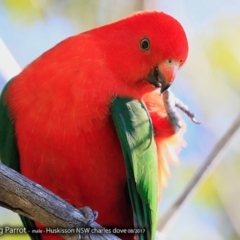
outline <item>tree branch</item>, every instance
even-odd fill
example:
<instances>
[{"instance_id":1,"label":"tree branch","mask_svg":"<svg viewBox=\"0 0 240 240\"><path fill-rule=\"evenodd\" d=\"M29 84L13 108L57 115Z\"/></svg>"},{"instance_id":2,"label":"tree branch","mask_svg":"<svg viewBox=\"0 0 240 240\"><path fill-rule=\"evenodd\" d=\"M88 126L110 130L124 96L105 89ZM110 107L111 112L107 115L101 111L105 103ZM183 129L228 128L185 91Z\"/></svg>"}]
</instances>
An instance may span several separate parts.
<instances>
[{"instance_id":1,"label":"tree branch","mask_svg":"<svg viewBox=\"0 0 240 240\"><path fill-rule=\"evenodd\" d=\"M0 206L8 209L41 223L48 228L62 228L64 229L85 228L87 224L87 221L79 211L71 205L45 188L33 182L17 172L0 163ZM102 232L98 234L91 234L87 236L84 236L84 239L90 239L119 240L119 238L111 234L106 234L101 226L94 222L90 226L98 229L102 228ZM75 240L79 238L78 234L76 233L63 234L62 237L69 240Z\"/></svg>"},{"instance_id":2,"label":"tree branch","mask_svg":"<svg viewBox=\"0 0 240 240\"><path fill-rule=\"evenodd\" d=\"M228 130L223 136L217 143L208 156L203 164L196 173L183 192L168 211L163 217L160 222L158 226L158 230L162 232L166 232L173 220L182 208L184 204L185 204L196 187L200 182L210 171L216 162L217 158L219 154L234 135L239 129L240 127L240 114L233 123Z\"/></svg>"}]
</instances>

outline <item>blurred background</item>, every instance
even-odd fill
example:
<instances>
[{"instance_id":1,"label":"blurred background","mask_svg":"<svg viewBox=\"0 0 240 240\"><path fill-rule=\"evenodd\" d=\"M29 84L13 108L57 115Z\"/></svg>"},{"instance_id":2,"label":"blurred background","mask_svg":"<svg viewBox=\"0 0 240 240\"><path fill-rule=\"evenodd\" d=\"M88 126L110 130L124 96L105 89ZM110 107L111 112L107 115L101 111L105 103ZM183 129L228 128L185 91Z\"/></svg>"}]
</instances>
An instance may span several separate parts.
<instances>
[{"instance_id":1,"label":"blurred background","mask_svg":"<svg viewBox=\"0 0 240 240\"><path fill-rule=\"evenodd\" d=\"M199 0L130 0L126 1L116 0L18 0L0 0L0 7L0 59L0 90L6 82L20 70L17 64L12 63L2 46L6 46L20 67L23 68L45 51L67 37L78 33L122 18L127 16L135 11L151 9L163 11L173 16L181 22L188 36L190 48L189 58L178 74L172 90L180 99L188 105L202 123L201 125L196 125L184 116L188 129L185 135L187 146L180 152L181 164L177 167L172 167L172 176L167 187L163 192L162 201L159 208L159 221L180 194L221 136L225 133L239 113L240 105L240 0ZM217 162L195 191L171 226L165 234L167 239L174 240L201 240L205 239L218 240L235 240L240 239L240 136L237 132L227 146L222 150ZM0 226L20 226L20 221L17 215L0 207ZM0 237L4 240L23 239L28 240L28 236L20 235L4 235Z\"/></svg>"}]
</instances>

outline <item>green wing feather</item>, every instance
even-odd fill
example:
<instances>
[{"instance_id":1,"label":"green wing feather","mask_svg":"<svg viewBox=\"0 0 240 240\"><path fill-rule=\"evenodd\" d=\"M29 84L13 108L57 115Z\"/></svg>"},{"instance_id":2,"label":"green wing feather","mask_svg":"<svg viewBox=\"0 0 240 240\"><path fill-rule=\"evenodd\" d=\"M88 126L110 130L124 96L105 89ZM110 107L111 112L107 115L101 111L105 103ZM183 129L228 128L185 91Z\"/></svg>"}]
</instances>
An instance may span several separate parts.
<instances>
[{"instance_id":1,"label":"green wing feather","mask_svg":"<svg viewBox=\"0 0 240 240\"><path fill-rule=\"evenodd\" d=\"M153 129L149 115L145 106L142 102L128 98L123 98L117 97L112 103L111 108L112 116L121 145L124 156L125 163L127 174L127 178L130 198L134 214L135 228L144 228L147 230L145 234L138 235L138 239L142 240L145 239L154 239L156 230L157 212L158 200L158 188L157 181L158 177L157 166L157 152L153 134Z\"/></svg>"},{"instance_id":2,"label":"green wing feather","mask_svg":"<svg viewBox=\"0 0 240 240\"><path fill-rule=\"evenodd\" d=\"M0 99L0 161L9 167L19 172L20 172L19 152L18 151L15 135L15 130L13 121L11 119L10 115L9 110L5 101L5 95L7 91L8 87L11 82L11 80L4 88L1 94ZM31 230L36 229L35 223L31 220L25 217L21 216L20 217L25 227L31 232ZM34 240L41 240L41 239L40 235L36 234L30 234L31 239Z\"/></svg>"}]
</instances>

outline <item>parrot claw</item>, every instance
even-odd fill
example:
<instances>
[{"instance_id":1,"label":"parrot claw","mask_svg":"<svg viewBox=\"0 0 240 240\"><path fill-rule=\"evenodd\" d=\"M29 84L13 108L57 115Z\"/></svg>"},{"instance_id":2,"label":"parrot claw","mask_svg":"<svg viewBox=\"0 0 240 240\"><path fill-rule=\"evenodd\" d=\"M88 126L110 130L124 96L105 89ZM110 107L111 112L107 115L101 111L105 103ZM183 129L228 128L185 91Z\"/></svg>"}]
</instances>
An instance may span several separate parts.
<instances>
[{"instance_id":1,"label":"parrot claw","mask_svg":"<svg viewBox=\"0 0 240 240\"><path fill-rule=\"evenodd\" d=\"M175 99L175 106L184 112L193 122L197 124L201 124L201 122L200 122L197 120L196 120L195 116L196 115L191 112L190 111L186 105L178 99L176 97Z\"/></svg>"},{"instance_id":2,"label":"parrot claw","mask_svg":"<svg viewBox=\"0 0 240 240\"><path fill-rule=\"evenodd\" d=\"M83 215L86 219L86 227L88 227L96 220L98 216L98 212L97 211L93 211L90 207L86 206L87 207L79 208L79 210Z\"/></svg>"},{"instance_id":3,"label":"parrot claw","mask_svg":"<svg viewBox=\"0 0 240 240\"><path fill-rule=\"evenodd\" d=\"M166 90L162 93L164 106L167 113L169 122L171 123L173 128L175 132L178 132L182 125L181 121L177 115L176 107L176 103L174 94L168 89L169 90Z\"/></svg>"},{"instance_id":4,"label":"parrot claw","mask_svg":"<svg viewBox=\"0 0 240 240\"><path fill-rule=\"evenodd\" d=\"M195 119L195 114L192 113L184 103L174 96L174 94L168 89L162 93L163 98L163 102L167 113L169 122L171 123L175 132L177 132L182 126L182 125L181 121L177 115L176 107L183 111L194 123L198 124L202 123Z\"/></svg>"},{"instance_id":5,"label":"parrot claw","mask_svg":"<svg viewBox=\"0 0 240 240\"><path fill-rule=\"evenodd\" d=\"M202 123L194 118L196 117L191 118L192 121L197 124L201 124Z\"/></svg>"}]
</instances>

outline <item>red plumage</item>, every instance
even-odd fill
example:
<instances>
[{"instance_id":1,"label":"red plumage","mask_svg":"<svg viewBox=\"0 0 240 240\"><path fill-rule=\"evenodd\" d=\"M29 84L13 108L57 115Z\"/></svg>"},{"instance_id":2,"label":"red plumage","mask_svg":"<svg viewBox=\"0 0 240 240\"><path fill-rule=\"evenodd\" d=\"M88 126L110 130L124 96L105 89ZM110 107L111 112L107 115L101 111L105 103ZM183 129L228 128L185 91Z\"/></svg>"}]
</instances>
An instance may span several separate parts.
<instances>
[{"instance_id":1,"label":"red plumage","mask_svg":"<svg viewBox=\"0 0 240 240\"><path fill-rule=\"evenodd\" d=\"M21 170L22 174L44 186L77 207L89 206L93 209L99 211L97 222L103 226L125 228L133 228L133 222L132 209L127 195L126 174L122 152L110 115L109 107L115 96L126 96L141 100L146 93L152 92L155 88L146 79L150 70L169 59L173 59L178 62L180 66L184 63L187 56L188 48L186 37L181 25L173 18L163 13L153 12L143 12L122 20L66 39L42 55L23 70L11 83L8 90L6 99L15 124L17 143L20 155ZM163 107L158 115L151 114L156 133L156 140L159 144L159 155L173 157L171 147L175 148L182 141L167 141L175 136L171 125L167 120ZM146 36L151 41L150 51L144 52L140 49L139 44L140 39ZM159 180L162 184L167 164L165 160L161 160L160 165ZM172 81L171 68L162 67L168 81ZM161 97L153 95L158 106L162 106ZM162 148L168 142L168 146L163 155ZM123 236L124 239L132 239L134 236ZM163 129L168 134L161 134ZM148 101L155 105L152 99ZM163 121L159 122L160 115ZM148 103L146 98L146 104L150 108Z\"/></svg>"}]
</instances>

